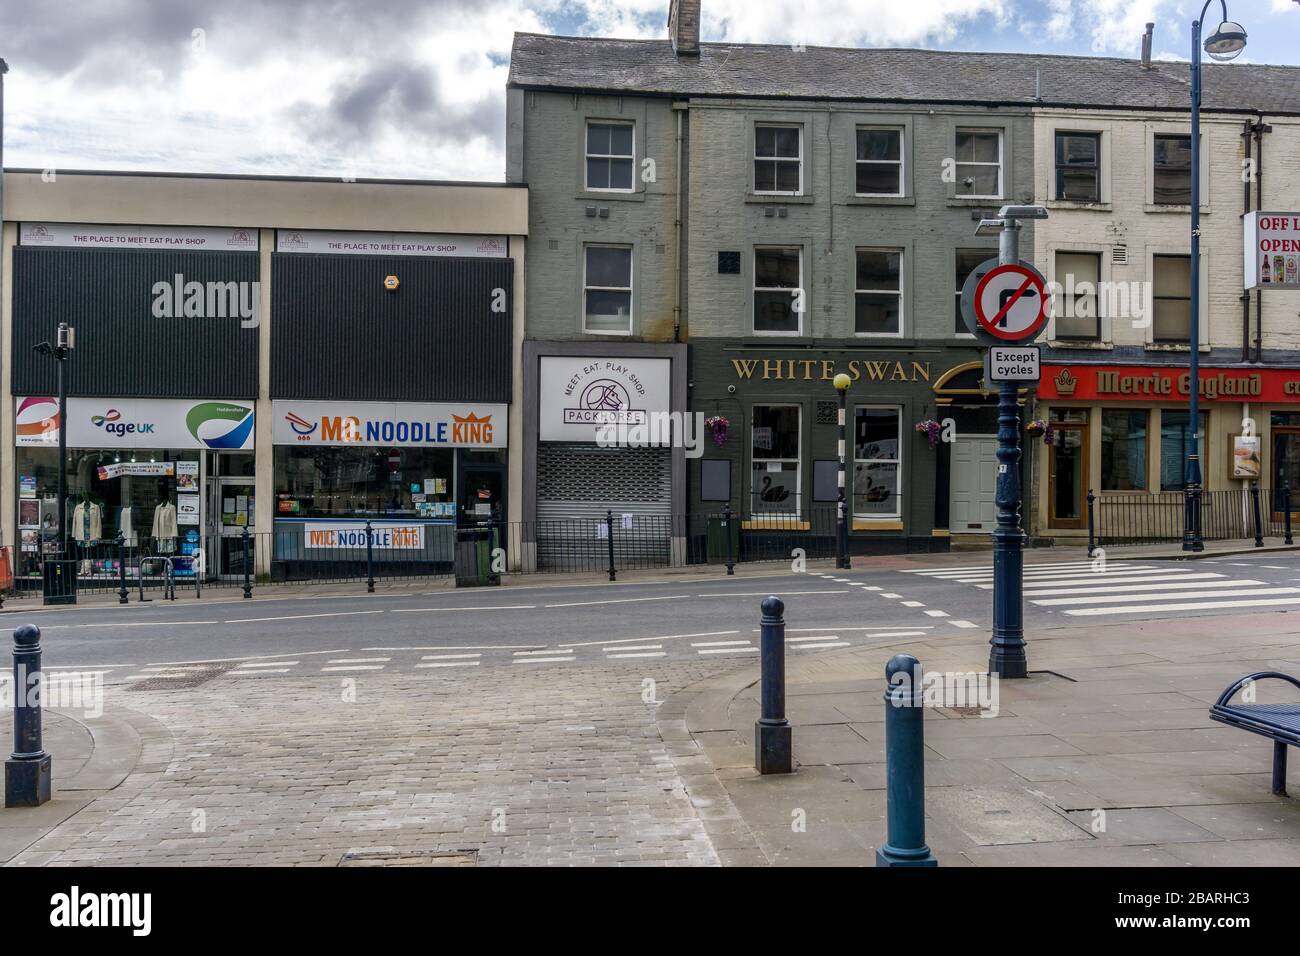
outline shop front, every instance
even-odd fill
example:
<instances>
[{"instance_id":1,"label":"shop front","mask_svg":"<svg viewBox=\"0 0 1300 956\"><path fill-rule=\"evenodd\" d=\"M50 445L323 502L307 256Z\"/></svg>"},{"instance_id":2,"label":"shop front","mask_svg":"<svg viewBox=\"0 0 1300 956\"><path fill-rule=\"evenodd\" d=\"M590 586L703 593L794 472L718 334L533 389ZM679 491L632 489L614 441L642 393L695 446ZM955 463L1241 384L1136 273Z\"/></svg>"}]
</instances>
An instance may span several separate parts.
<instances>
[{"instance_id":1,"label":"shop front","mask_svg":"<svg viewBox=\"0 0 1300 956\"><path fill-rule=\"evenodd\" d=\"M121 553L126 550L128 578L137 578L144 558L147 573L159 573L169 565L177 578L190 580L237 572L226 538L249 524L253 512L251 478L246 480L244 498L218 493L232 480L224 476L252 468L255 411L251 401L75 398L67 399L66 517L68 538L83 586L99 581L107 585L119 578ZM60 422L57 399L49 396L16 396L14 466L16 474L18 546L15 575L19 587L39 587L43 558L58 551L58 450Z\"/></svg>"},{"instance_id":2,"label":"shop front","mask_svg":"<svg viewBox=\"0 0 1300 956\"><path fill-rule=\"evenodd\" d=\"M995 403L979 387L980 370L973 349L759 348L696 339L692 343L692 410L703 418L707 432L702 454L691 466L692 514L712 515L729 505L751 541L780 541L781 546L801 547L800 540L833 541L838 495L838 395L832 381L841 371L851 379L846 395L845 497L850 517L851 553L948 550L949 520L961 520L961 530L977 531L992 502L988 445L996 431Z\"/></svg>"},{"instance_id":3,"label":"shop front","mask_svg":"<svg viewBox=\"0 0 1300 956\"><path fill-rule=\"evenodd\" d=\"M495 533L502 547L507 547L507 405L492 403L411 403L284 401L272 402L274 454L274 536L271 575L280 579L342 575L347 565L365 561L368 527L373 562L386 573L444 573L452 567L457 529L481 528Z\"/></svg>"},{"instance_id":4,"label":"shop front","mask_svg":"<svg viewBox=\"0 0 1300 956\"><path fill-rule=\"evenodd\" d=\"M1177 366L1044 364L1037 396L1038 417L1050 425L1035 467L1034 522L1039 533L1053 537L1085 537L1088 532L1088 493L1094 493L1094 531L1108 540L1175 538L1181 534L1186 461L1194 446L1199 457L1207 510L1206 533L1214 534L1216 525L1243 536L1254 526L1243 493L1258 481L1266 519L1283 520L1283 487L1300 488L1300 370L1254 366L1200 366L1200 420L1194 429L1189 416L1190 372Z\"/></svg>"}]
</instances>

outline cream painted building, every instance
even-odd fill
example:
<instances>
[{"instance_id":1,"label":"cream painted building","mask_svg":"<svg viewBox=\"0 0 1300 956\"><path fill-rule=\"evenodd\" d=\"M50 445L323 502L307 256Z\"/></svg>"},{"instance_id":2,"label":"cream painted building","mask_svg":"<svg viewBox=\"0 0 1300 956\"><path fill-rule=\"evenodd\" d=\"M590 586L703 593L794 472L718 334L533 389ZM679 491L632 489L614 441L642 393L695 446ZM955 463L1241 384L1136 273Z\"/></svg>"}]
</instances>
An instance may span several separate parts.
<instances>
[{"instance_id":1,"label":"cream painted building","mask_svg":"<svg viewBox=\"0 0 1300 956\"><path fill-rule=\"evenodd\" d=\"M355 559L355 529L370 521L393 541L386 548L417 564L450 562L456 525L468 518L508 522L520 512L519 392L529 195L524 185L261 177L9 170L5 174L0 321L9 351L0 371L0 527L20 581L39 574L39 555L55 540L57 428L66 428L69 451L68 522L79 505L85 526L69 528L83 580L114 575L119 530L135 554L162 553L193 574L200 565L208 576L241 573L243 529L254 531L257 574L292 579L305 563ZM60 320L76 327L76 344L67 363L68 422L58 422L53 357L32 351L41 340L53 341ZM178 509L179 526L172 532L165 506Z\"/></svg>"},{"instance_id":2,"label":"cream painted building","mask_svg":"<svg viewBox=\"0 0 1300 956\"><path fill-rule=\"evenodd\" d=\"M1243 212L1300 210L1300 115L1256 113L1265 77L1247 72L1234 111L1204 108L1201 120L1201 262L1190 267L1190 116L1165 109L1040 109L1035 111L1035 195L1051 212L1033 231L1033 259L1055 290L1052 320L1042 337L1044 372L1033 417L1052 422L1052 445L1036 442L1025 518L1032 535L1061 539L1087 535L1087 494L1096 494L1098 532L1136 538L1178 536L1185 438L1190 442L1187 371L1191 275L1200 283L1199 333L1202 386L1202 467L1208 507L1225 512L1206 518L1232 531L1248 526L1242 496L1213 493L1250 487L1239 475L1252 456L1236 436L1259 435L1258 465L1265 515L1280 521L1281 495L1267 495L1288 480L1300 496L1300 291L1269 289L1243 296ZM1134 62L1134 102L1142 100L1142 83L1186 77L1186 64L1157 64L1153 72ZM1270 70L1300 88L1300 68L1216 67L1220 81L1237 71ZM1218 83L1220 106L1232 85Z\"/></svg>"}]
</instances>

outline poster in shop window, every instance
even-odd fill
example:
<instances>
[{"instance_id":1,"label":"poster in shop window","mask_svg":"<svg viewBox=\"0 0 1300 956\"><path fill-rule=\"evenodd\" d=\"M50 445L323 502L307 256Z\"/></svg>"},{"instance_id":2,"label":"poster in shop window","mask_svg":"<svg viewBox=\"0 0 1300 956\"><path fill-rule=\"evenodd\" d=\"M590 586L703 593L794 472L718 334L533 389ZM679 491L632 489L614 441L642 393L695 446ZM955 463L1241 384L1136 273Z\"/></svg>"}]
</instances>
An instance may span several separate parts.
<instances>
[{"instance_id":1,"label":"poster in shop window","mask_svg":"<svg viewBox=\"0 0 1300 956\"><path fill-rule=\"evenodd\" d=\"M1236 479L1257 480L1261 475L1261 441L1259 436L1235 435L1233 439L1232 478Z\"/></svg>"}]
</instances>

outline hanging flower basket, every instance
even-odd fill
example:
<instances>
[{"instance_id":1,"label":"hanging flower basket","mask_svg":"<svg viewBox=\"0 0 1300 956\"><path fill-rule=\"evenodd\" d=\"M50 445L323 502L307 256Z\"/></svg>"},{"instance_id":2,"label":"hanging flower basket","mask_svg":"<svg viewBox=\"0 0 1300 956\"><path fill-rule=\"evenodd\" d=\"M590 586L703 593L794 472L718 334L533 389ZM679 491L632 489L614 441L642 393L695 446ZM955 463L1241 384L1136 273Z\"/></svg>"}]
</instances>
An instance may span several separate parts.
<instances>
[{"instance_id":1,"label":"hanging flower basket","mask_svg":"<svg viewBox=\"0 0 1300 956\"><path fill-rule=\"evenodd\" d=\"M720 415L715 415L705 420L705 425L710 431L716 445L720 447L726 442L728 436L729 420Z\"/></svg>"},{"instance_id":2,"label":"hanging flower basket","mask_svg":"<svg viewBox=\"0 0 1300 956\"><path fill-rule=\"evenodd\" d=\"M932 419L928 419L917 423L914 427L916 431L925 435L931 448L935 448L940 438L942 427L941 423Z\"/></svg>"},{"instance_id":3,"label":"hanging flower basket","mask_svg":"<svg viewBox=\"0 0 1300 956\"><path fill-rule=\"evenodd\" d=\"M1045 444L1051 445L1054 437L1052 427L1050 422L1038 419L1027 422L1026 427L1027 434L1032 437L1037 437L1041 436Z\"/></svg>"}]
</instances>

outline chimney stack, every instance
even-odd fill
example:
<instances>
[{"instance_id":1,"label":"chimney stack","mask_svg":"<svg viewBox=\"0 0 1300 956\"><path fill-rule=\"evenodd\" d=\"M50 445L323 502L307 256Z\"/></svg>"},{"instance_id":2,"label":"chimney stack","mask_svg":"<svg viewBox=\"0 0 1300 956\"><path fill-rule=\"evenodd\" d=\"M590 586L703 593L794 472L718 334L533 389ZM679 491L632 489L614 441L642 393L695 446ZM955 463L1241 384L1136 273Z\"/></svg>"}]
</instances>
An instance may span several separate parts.
<instances>
[{"instance_id":1,"label":"chimney stack","mask_svg":"<svg viewBox=\"0 0 1300 956\"><path fill-rule=\"evenodd\" d=\"M670 38L674 52L679 56L699 56L699 51L701 0L670 0L668 26Z\"/></svg>"},{"instance_id":2,"label":"chimney stack","mask_svg":"<svg viewBox=\"0 0 1300 956\"><path fill-rule=\"evenodd\" d=\"M1141 68L1148 70L1152 68L1152 49L1154 22L1149 22L1145 24L1145 32L1142 39L1141 54Z\"/></svg>"}]
</instances>

